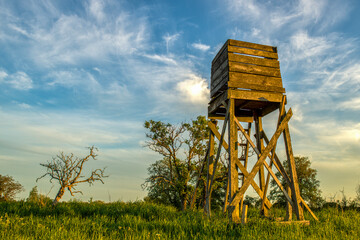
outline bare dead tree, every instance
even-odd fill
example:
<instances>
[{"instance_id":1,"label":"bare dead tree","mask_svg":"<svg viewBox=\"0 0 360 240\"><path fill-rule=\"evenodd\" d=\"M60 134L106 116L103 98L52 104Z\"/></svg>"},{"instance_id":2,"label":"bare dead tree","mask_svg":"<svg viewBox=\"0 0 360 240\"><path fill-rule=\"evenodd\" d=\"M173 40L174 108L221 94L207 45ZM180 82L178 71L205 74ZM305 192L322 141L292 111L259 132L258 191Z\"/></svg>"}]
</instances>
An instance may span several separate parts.
<instances>
[{"instance_id":1,"label":"bare dead tree","mask_svg":"<svg viewBox=\"0 0 360 240\"><path fill-rule=\"evenodd\" d=\"M50 183L54 180L60 184L60 188L54 200L53 201L53 205L56 205L63 196L67 187L67 189L73 197L75 193L83 193L80 191L76 191L75 187L80 183L85 183L86 181L90 185L97 181L103 182L103 178L108 177L104 175L105 168L92 171L89 177L82 176L83 169L85 163L92 159L96 161L97 154L95 153L98 149L93 146L89 147L90 153L83 158L74 157L73 153L67 155L62 152L51 160L45 164L41 163L40 165L46 168L47 172L36 180L36 181L49 175L50 179Z\"/></svg>"}]
</instances>

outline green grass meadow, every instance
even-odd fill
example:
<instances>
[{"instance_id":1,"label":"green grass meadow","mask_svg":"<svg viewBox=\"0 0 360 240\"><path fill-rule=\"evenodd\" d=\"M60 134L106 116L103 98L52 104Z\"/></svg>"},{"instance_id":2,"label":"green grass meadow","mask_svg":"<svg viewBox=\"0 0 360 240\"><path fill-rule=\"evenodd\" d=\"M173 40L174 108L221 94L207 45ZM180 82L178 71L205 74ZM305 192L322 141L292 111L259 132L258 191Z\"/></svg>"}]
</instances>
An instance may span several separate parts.
<instances>
[{"instance_id":1,"label":"green grass meadow","mask_svg":"<svg viewBox=\"0 0 360 240\"><path fill-rule=\"evenodd\" d=\"M81 202L66 202L60 203L55 207L20 201L21 202L0 202L0 239L360 239L360 211L352 209L344 210L340 208L327 208L315 212L319 219L318 223L312 220L310 215L306 215L306 219L311 219L310 227L296 224L288 225L278 225L267 219L260 217L257 209L250 208L248 214L248 223L244 225L237 225L229 223L227 218L220 213L214 213L210 220L203 216L202 211L191 211L181 212L172 207L142 202L89 203ZM274 209L272 214L284 216L285 212L280 209Z\"/></svg>"}]
</instances>

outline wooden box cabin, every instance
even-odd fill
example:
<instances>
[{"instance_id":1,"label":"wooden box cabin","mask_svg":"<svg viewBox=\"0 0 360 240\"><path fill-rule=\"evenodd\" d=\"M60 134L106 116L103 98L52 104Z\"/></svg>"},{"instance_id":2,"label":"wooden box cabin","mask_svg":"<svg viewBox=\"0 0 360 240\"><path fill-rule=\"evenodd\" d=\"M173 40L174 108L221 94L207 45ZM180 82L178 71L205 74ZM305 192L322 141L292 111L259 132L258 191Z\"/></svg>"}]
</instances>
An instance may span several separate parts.
<instances>
[{"instance_id":1,"label":"wooden box cabin","mask_svg":"<svg viewBox=\"0 0 360 240\"><path fill-rule=\"evenodd\" d=\"M278 108L286 89L283 88L277 51L276 47L228 39L212 61L211 76L211 90L210 94L211 98L208 109L209 118L220 119L224 117L226 110L222 104L226 99L235 98L236 117L241 117L245 121L251 121L255 110L257 115L262 117Z\"/></svg>"}]
</instances>

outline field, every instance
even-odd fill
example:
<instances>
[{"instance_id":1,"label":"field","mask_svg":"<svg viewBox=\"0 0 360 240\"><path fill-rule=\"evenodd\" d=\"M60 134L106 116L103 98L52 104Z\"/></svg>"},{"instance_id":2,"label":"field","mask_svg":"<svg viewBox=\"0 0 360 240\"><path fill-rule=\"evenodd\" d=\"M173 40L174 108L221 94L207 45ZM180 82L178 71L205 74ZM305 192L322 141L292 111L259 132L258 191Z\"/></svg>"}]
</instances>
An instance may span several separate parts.
<instances>
[{"instance_id":1,"label":"field","mask_svg":"<svg viewBox=\"0 0 360 240\"><path fill-rule=\"evenodd\" d=\"M327 208L315 212L320 222L311 221L310 226L292 225L283 225L279 226L266 219L260 217L257 209L250 208L248 215L249 221L245 226L229 224L227 218L218 213L209 220L203 216L202 211L191 211L181 212L171 207L141 202L118 202L106 204L102 203L66 202L60 203L55 207L45 207L37 204L19 201L21 202L0 202L0 239L241 239L360 239L360 212L356 210L343 210L339 208ZM284 214L283 210L275 209L276 214ZM306 215L307 220L311 217Z\"/></svg>"}]
</instances>

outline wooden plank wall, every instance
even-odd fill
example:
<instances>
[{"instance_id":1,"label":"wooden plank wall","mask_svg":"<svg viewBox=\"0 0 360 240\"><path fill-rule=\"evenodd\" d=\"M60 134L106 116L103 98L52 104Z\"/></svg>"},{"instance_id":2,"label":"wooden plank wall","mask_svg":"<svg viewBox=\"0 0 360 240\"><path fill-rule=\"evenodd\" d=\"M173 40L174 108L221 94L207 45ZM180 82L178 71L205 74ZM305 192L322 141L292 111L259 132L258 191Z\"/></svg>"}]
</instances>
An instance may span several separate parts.
<instances>
[{"instance_id":1,"label":"wooden plank wall","mask_svg":"<svg viewBox=\"0 0 360 240\"><path fill-rule=\"evenodd\" d=\"M271 92L284 93L285 91L282 84L280 69L276 47L269 46L233 40L229 39L224 45L215 57L212 63L211 76L211 97L215 97L224 90L227 90L228 87Z\"/></svg>"}]
</instances>

